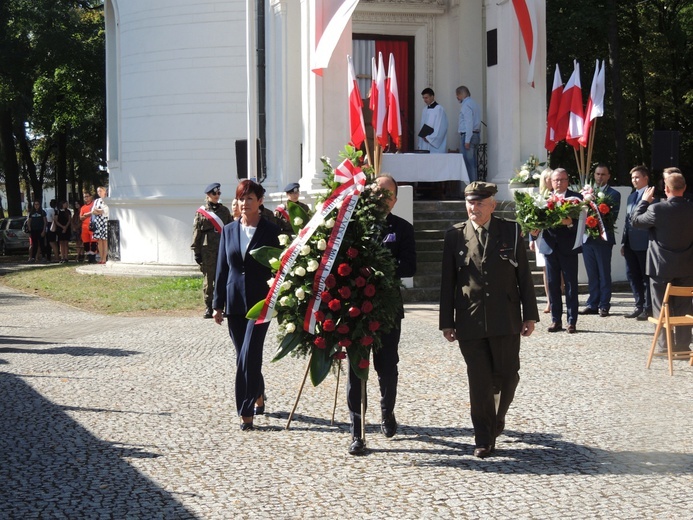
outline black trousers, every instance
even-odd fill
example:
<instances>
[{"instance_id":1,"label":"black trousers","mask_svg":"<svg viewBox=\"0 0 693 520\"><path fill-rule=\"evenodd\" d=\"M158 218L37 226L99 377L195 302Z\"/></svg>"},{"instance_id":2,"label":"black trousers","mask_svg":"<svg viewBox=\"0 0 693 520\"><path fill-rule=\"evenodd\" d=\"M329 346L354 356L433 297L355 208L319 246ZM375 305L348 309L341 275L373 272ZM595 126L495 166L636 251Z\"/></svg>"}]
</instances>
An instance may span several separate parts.
<instances>
[{"instance_id":1,"label":"black trousers","mask_svg":"<svg viewBox=\"0 0 693 520\"><path fill-rule=\"evenodd\" d=\"M373 354L374 367L378 376L381 398L380 402L382 419L393 413L396 401L398 377L398 370L397 366L399 361L398 348L401 332L401 320L398 320L393 329L389 333L381 335L382 348ZM350 431L353 437L361 437L361 381L350 367L347 388L347 403L350 411L351 425Z\"/></svg>"},{"instance_id":2,"label":"black trousers","mask_svg":"<svg viewBox=\"0 0 693 520\"><path fill-rule=\"evenodd\" d=\"M513 400L519 380L520 356L520 335L516 334L463 341L459 342L467 367L469 385L472 422L475 434L475 443L477 447L495 445L496 420L504 418ZM499 408L497 414L495 408L494 393L501 393Z\"/></svg>"},{"instance_id":3,"label":"black trousers","mask_svg":"<svg viewBox=\"0 0 693 520\"><path fill-rule=\"evenodd\" d=\"M263 395L265 388L264 379L262 373L262 367L264 340L270 323L255 326L255 320L249 320L239 315L227 316L229 333L236 351L236 363L235 394L238 416L249 417L254 416L254 408L256 400Z\"/></svg>"}]
</instances>

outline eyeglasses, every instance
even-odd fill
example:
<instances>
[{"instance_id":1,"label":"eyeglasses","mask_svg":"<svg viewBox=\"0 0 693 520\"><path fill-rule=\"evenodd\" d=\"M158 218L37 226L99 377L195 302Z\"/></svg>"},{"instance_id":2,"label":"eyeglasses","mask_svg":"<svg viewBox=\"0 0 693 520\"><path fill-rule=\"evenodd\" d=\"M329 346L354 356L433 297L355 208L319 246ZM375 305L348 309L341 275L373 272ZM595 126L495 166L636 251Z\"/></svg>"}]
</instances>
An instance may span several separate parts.
<instances>
[{"instance_id":1,"label":"eyeglasses","mask_svg":"<svg viewBox=\"0 0 693 520\"><path fill-rule=\"evenodd\" d=\"M219 190L214 190L210 192L210 194L215 196L217 195L221 195L221 191Z\"/></svg>"},{"instance_id":2,"label":"eyeglasses","mask_svg":"<svg viewBox=\"0 0 693 520\"><path fill-rule=\"evenodd\" d=\"M558 179L553 179L554 182L568 182L568 178L560 178Z\"/></svg>"}]
</instances>

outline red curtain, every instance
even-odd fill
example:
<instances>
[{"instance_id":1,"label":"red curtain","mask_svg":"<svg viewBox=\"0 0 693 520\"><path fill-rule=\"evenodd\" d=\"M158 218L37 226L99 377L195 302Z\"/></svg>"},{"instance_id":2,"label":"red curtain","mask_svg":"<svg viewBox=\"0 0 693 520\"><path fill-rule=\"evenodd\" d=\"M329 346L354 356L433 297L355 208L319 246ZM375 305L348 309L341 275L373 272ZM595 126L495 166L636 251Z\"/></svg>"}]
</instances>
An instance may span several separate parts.
<instances>
[{"instance_id":1,"label":"red curtain","mask_svg":"<svg viewBox=\"0 0 693 520\"><path fill-rule=\"evenodd\" d=\"M411 150L411 141L410 136L414 121L413 114L410 114L409 94L409 77L410 73L409 68L409 43L406 41L384 40L376 40L375 45L376 61L378 53L382 52L386 74L389 67L389 57L391 52L394 56L402 124L402 146L401 151L407 151Z\"/></svg>"}]
</instances>

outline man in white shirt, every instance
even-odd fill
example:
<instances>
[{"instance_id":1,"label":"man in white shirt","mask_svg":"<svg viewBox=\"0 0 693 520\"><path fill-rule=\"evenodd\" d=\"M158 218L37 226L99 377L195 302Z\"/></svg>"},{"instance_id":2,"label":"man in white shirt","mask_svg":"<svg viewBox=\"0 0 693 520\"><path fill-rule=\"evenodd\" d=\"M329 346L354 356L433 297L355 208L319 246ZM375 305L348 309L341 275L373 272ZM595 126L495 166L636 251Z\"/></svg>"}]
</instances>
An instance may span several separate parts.
<instances>
[{"instance_id":1,"label":"man in white shirt","mask_svg":"<svg viewBox=\"0 0 693 520\"><path fill-rule=\"evenodd\" d=\"M420 150L427 150L431 153L447 153L447 139L448 121L443 107L436 102L434 91L430 88L426 88L421 93L426 106L423 110L421 121L422 125L419 134L418 144L417 148Z\"/></svg>"},{"instance_id":2,"label":"man in white shirt","mask_svg":"<svg viewBox=\"0 0 693 520\"><path fill-rule=\"evenodd\" d=\"M460 110L458 124L458 131L461 137L461 142L460 151L463 155L470 183L478 180L477 167L477 152L480 141L481 115L481 110L479 106L471 97L469 89L465 86L461 86L456 89L456 96L461 105Z\"/></svg>"}]
</instances>

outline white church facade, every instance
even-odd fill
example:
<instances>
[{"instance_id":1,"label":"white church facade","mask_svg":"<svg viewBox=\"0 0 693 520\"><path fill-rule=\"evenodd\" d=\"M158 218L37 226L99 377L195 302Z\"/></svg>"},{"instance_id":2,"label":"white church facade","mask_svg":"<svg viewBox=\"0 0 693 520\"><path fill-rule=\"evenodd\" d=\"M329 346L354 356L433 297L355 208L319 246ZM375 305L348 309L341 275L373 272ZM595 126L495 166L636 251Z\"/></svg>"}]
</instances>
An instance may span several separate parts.
<instances>
[{"instance_id":1,"label":"white church facade","mask_svg":"<svg viewBox=\"0 0 693 520\"><path fill-rule=\"evenodd\" d=\"M402 120L404 141L411 147L419 128L423 104L420 93L425 87L432 87L449 120L448 149L459 149L457 86L466 85L483 110L482 143L487 143L487 176L507 196L507 184L516 169L529 155L543 152L546 113L545 54L545 0L533 0L538 31L534 88L526 82L529 64L511 0L360 0L322 76L312 73L310 64L315 42L315 26L322 14L315 0L207 0L201 3L178 0L105 0L107 71L108 155L111 218L118 221L120 232L120 260L125 263L194 264L190 246L193 214L204 200L204 187L213 182L222 183L222 200L230 205L237 182L237 148L249 134L248 106L257 108L264 184L268 208L280 203L284 185L299 181L302 193L308 196L321 187L321 156L329 156L336 166L339 152L348 141L347 55L354 55L358 77L367 78L371 71L359 65L371 48L396 43L408 59L406 70L398 73L398 83L404 86L407 118ZM259 78L257 91L249 94L246 34L246 6L259 7L252 18L259 43L253 72Z\"/></svg>"}]
</instances>

